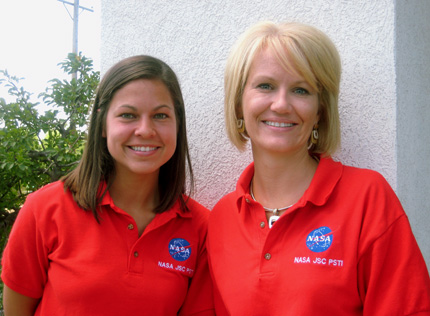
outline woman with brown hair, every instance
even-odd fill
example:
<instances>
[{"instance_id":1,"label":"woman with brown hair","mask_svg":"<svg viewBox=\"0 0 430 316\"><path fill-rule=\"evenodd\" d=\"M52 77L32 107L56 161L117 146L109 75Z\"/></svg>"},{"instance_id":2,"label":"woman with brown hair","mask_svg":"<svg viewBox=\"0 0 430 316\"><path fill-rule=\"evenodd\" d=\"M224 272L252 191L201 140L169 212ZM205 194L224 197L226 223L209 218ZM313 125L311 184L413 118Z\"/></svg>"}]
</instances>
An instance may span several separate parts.
<instances>
[{"instance_id":1,"label":"woman with brown hair","mask_svg":"<svg viewBox=\"0 0 430 316\"><path fill-rule=\"evenodd\" d=\"M6 315L213 315L212 293L205 244L209 211L185 194L187 169L192 183L192 173L187 142L184 104L178 80L172 69L162 61L149 56L135 56L120 61L107 72L98 88L90 120L88 138L82 159L76 169L59 181L48 185L29 195L18 216L2 259L2 278L5 284L4 305Z\"/></svg>"}]
</instances>

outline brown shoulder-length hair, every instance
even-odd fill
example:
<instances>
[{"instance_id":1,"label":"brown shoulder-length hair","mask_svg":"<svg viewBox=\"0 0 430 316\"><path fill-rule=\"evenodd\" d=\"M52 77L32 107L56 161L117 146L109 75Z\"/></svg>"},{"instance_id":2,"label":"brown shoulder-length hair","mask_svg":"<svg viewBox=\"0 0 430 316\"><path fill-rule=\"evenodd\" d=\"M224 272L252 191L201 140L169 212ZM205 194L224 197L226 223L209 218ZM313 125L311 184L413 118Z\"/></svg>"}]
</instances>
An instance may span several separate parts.
<instances>
[{"instance_id":1,"label":"brown shoulder-length hair","mask_svg":"<svg viewBox=\"0 0 430 316\"><path fill-rule=\"evenodd\" d=\"M97 221L99 221L98 207L103 197L109 189L115 176L114 161L107 148L107 140L103 136L103 132L106 122L106 118L110 103L115 93L129 82L139 79L161 80L169 91L174 103L177 126L177 144L176 149L171 159L160 168L158 184L159 188L159 203L154 210L155 213L161 213L168 210L179 199L182 208L186 211L186 201L184 197L187 172L188 172L190 188L193 188L193 174L190 160L186 129L185 111L183 97L177 77L172 69L165 62L150 56L140 55L127 58L114 65L106 72L97 89L95 99L90 118L87 140L82 157L77 167L71 172L62 178L65 188L71 191L76 202L83 209L92 211ZM105 187L101 186L102 181L107 182Z\"/></svg>"}]
</instances>

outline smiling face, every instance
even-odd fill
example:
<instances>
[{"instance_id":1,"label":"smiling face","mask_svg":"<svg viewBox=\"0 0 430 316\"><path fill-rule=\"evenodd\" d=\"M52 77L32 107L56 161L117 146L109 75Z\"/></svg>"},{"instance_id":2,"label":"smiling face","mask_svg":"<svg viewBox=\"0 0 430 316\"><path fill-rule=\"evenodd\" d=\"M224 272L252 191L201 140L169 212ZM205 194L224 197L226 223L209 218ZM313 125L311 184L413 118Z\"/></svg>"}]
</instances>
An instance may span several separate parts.
<instances>
[{"instance_id":1,"label":"smiling face","mask_svg":"<svg viewBox=\"0 0 430 316\"><path fill-rule=\"evenodd\" d=\"M254 155L260 152L265 153L307 153L308 141L313 127L318 121L318 95L297 71L287 72L270 50L266 49L256 55L251 66L242 97L242 109L247 133L251 141Z\"/></svg>"},{"instance_id":2,"label":"smiling face","mask_svg":"<svg viewBox=\"0 0 430 316\"><path fill-rule=\"evenodd\" d=\"M160 80L139 79L130 82L115 93L110 103L106 119L106 126L103 136L107 138L107 147L114 161L116 174L121 176L146 175L158 175L159 170L174 154L177 141L177 125L174 105L169 91Z\"/></svg>"}]
</instances>

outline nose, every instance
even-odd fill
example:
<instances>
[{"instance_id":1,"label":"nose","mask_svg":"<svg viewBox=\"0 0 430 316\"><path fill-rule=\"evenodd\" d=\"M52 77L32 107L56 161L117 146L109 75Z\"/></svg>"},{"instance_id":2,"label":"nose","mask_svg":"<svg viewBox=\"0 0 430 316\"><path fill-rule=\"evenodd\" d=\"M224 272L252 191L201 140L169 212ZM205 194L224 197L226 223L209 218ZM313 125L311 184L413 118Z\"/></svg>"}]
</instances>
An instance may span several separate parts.
<instances>
[{"instance_id":1,"label":"nose","mask_svg":"<svg viewBox=\"0 0 430 316\"><path fill-rule=\"evenodd\" d=\"M287 113L291 110L291 101L290 96L287 89L283 88L278 88L278 90L273 95L273 99L271 105L271 110L278 113L282 114Z\"/></svg>"},{"instance_id":2,"label":"nose","mask_svg":"<svg viewBox=\"0 0 430 316\"><path fill-rule=\"evenodd\" d=\"M146 117L142 117L139 121L138 119L135 129L135 134L136 136L145 137L151 137L155 135L155 127L153 122L150 118Z\"/></svg>"}]
</instances>

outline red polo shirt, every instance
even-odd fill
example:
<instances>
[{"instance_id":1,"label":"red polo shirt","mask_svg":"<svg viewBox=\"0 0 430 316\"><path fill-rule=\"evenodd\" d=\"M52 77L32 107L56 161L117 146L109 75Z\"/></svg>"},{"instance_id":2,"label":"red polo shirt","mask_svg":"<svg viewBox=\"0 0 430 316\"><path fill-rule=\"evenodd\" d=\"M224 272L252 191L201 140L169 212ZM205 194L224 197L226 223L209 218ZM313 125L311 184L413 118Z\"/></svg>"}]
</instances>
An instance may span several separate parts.
<instances>
[{"instance_id":1,"label":"red polo shirt","mask_svg":"<svg viewBox=\"0 0 430 316\"><path fill-rule=\"evenodd\" d=\"M5 284L13 290L27 296L41 299L35 315L175 315L213 315L212 290L207 264L205 243L209 211L190 198L188 204L189 212L183 212L177 203L172 209L156 216L139 238L136 223L130 215L115 206L109 194L103 198L100 225L96 221L91 212L86 212L78 207L69 191L65 192L61 181L46 186L29 196L15 223L2 259L2 278Z\"/></svg>"},{"instance_id":2,"label":"red polo shirt","mask_svg":"<svg viewBox=\"0 0 430 316\"><path fill-rule=\"evenodd\" d=\"M373 171L344 166L330 159L321 159L315 175L308 189L297 203L282 215L278 221L269 230L264 210L260 204L254 201L249 194L249 187L254 171L253 163L241 175L236 190L219 201L211 213L209 221L208 242L209 265L214 282L216 315L369 315L373 316L412 315L430 315L430 282L427 268L413 235L408 220L396 195L382 176Z\"/></svg>"}]
</instances>

